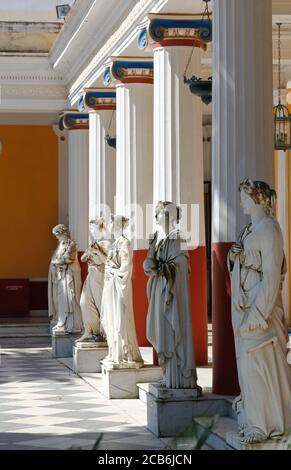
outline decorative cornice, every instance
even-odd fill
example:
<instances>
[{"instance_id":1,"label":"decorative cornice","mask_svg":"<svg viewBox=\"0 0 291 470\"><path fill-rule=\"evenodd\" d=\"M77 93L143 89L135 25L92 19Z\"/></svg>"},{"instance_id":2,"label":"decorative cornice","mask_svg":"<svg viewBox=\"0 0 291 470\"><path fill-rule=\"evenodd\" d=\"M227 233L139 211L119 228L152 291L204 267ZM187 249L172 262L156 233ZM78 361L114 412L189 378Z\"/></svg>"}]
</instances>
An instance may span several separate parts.
<instances>
[{"instance_id":1,"label":"decorative cornice","mask_svg":"<svg viewBox=\"0 0 291 470\"><path fill-rule=\"evenodd\" d=\"M109 67L107 67L103 76L103 81L106 86L116 82L127 83L140 83L153 84L153 78L154 70L153 61L151 58L147 59L138 57L112 57Z\"/></svg>"},{"instance_id":2,"label":"decorative cornice","mask_svg":"<svg viewBox=\"0 0 291 470\"><path fill-rule=\"evenodd\" d=\"M104 62L112 55L122 54L130 44L134 41L140 29L139 25L147 20L146 16L149 11L159 11L166 4L168 0L140 0L134 7L117 29L102 47L96 49L96 54L86 67L84 67L82 72L74 82L70 84L70 90L69 101L73 107L79 100L83 87L90 87L98 80L101 78L104 72Z\"/></svg>"},{"instance_id":3,"label":"decorative cornice","mask_svg":"<svg viewBox=\"0 0 291 470\"><path fill-rule=\"evenodd\" d=\"M186 14L182 15L176 14L148 14L148 24L146 30L142 30L138 39L138 44L139 48L144 49L147 47L149 42L153 43L154 47L161 46L165 47L170 46L193 46L207 50L207 42L210 42L212 37L212 23L207 20L203 20L195 15Z\"/></svg>"},{"instance_id":4,"label":"decorative cornice","mask_svg":"<svg viewBox=\"0 0 291 470\"><path fill-rule=\"evenodd\" d=\"M116 110L116 93L115 88L89 88L84 90L84 93L80 100L79 105L79 111L92 110Z\"/></svg>"},{"instance_id":5,"label":"decorative cornice","mask_svg":"<svg viewBox=\"0 0 291 470\"><path fill-rule=\"evenodd\" d=\"M79 130L88 130L89 128L89 114L87 113L81 113L77 111L73 110L69 110L71 111L65 111L59 115L59 127L61 131L65 129L70 130L68 131Z\"/></svg>"}]
</instances>

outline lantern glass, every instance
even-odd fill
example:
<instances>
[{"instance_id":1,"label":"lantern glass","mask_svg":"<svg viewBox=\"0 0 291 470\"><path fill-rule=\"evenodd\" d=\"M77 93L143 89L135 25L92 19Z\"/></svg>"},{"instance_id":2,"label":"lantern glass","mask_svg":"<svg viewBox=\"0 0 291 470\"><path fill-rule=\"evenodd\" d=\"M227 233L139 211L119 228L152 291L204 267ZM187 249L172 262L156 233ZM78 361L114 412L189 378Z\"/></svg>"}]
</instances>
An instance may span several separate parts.
<instances>
[{"instance_id":1,"label":"lantern glass","mask_svg":"<svg viewBox=\"0 0 291 470\"><path fill-rule=\"evenodd\" d=\"M275 150L291 150L291 115L290 115L287 107L281 104L275 107Z\"/></svg>"}]
</instances>

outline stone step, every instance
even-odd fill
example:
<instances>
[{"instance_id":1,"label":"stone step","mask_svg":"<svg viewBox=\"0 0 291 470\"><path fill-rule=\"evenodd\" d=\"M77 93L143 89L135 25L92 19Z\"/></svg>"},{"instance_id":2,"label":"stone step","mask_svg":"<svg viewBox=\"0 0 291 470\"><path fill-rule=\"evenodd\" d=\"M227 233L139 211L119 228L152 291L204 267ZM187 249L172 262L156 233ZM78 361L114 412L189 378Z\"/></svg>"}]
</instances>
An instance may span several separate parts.
<instances>
[{"instance_id":1,"label":"stone step","mask_svg":"<svg viewBox=\"0 0 291 470\"><path fill-rule=\"evenodd\" d=\"M207 446L214 450L235 450L232 446L226 442L227 433L231 432L232 433L237 433L237 421L230 417L223 416L225 417L220 417L214 426L206 442ZM198 417L194 419L201 427L207 428L211 422L211 418L207 417Z\"/></svg>"},{"instance_id":2,"label":"stone step","mask_svg":"<svg viewBox=\"0 0 291 470\"><path fill-rule=\"evenodd\" d=\"M9 334L5 335L1 334L0 337L0 347L5 348L29 347L34 346L51 346L51 336L46 333L36 333L32 335L26 334Z\"/></svg>"},{"instance_id":3,"label":"stone step","mask_svg":"<svg viewBox=\"0 0 291 470\"><path fill-rule=\"evenodd\" d=\"M0 337L6 337L10 336L13 337L19 335L29 335L29 336L37 334L44 334L49 335L49 323L45 323L21 324L12 322L8 324L0 324Z\"/></svg>"}]
</instances>

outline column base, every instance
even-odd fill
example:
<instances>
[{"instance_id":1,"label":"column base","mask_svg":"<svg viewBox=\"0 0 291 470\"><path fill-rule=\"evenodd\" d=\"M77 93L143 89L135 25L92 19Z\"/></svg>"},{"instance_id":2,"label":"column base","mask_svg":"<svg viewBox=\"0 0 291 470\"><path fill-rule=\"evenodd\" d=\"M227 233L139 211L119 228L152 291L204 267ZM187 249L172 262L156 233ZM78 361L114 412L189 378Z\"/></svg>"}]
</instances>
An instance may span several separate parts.
<instances>
[{"instance_id":1,"label":"column base","mask_svg":"<svg viewBox=\"0 0 291 470\"><path fill-rule=\"evenodd\" d=\"M73 347L73 369L76 374L81 373L101 373L101 361L107 356L108 352L107 343L100 343L105 345L105 347L100 347L99 345L94 347L91 346L87 347L88 343L79 343Z\"/></svg>"},{"instance_id":2,"label":"column base","mask_svg":"<svg viewBox=\"0 0 291 470\"><path fill-rule=\"evenodd\" d=\"M163 375L161 367L159 367L148 365L138 369L131 369L127 368L117 369L113 369L107 368L103 360L102 369L103 388L102 393L109 399L133 399L138 398L139 394L137 384L140 383L146 383L157 382L161 380Z\"/></svg>"},{"instance_id":3,"label":"column base","mask_svg":"<svg viewBox=\"0 0 291 470\"><path fill-rule=\"evenodd\" d=\"M76 340L80 337L80 333L78 334L71 334L67 333L61 334L57 334L53 333L52 336L52 351L53 357L57 358L61 358L72 357L73 355L73 348Z\"/></svg>"}]
</instances>

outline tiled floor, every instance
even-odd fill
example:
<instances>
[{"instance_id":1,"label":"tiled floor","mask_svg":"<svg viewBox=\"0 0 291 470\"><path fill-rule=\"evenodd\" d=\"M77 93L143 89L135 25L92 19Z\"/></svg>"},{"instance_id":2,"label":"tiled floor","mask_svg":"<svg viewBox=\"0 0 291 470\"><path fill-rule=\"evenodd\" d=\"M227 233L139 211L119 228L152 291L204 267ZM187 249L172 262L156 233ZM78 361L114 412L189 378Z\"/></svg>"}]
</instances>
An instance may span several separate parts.
<instances>
[{"instance_id":1,"label":"tiled floor","mask_svg":"<svg viewBox=\"0 0 291 470\"><path fill-rule=\"evenodd\" d=\"M91 449L102 432L103 437L98 449L114 450L124 450L145 449L156 450L165 448L165 443L150 433L144 425L145 413L145 405L137 400L109 401L88 383L76 376L65 366L51 357L49 349L10 349L1 351L0 378L0 450L59 449L64 450L74 448ZM135 416L127 410L135 408Z\"/></svg>"}]
</instances>

